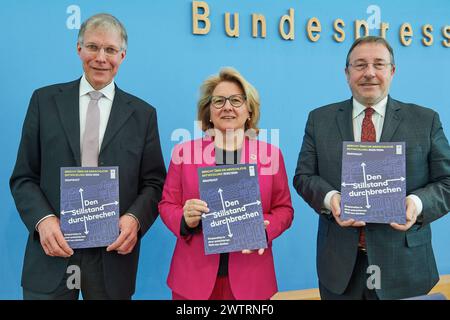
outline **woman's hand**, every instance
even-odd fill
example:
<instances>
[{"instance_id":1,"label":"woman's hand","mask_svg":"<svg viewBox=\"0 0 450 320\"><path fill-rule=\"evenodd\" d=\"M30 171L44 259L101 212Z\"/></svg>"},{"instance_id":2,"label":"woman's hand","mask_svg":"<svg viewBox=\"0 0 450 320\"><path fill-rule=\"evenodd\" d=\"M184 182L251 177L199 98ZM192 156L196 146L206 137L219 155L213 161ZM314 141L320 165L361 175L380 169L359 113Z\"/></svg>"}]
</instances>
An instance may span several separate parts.
<instances>
[{"instance_id":1,"label":"woman's hand","mask_svg":"<svg viewBox=\"0 0 450 320\"><path fill-rule=\"evenodd\" d=\"M197 227L198 226L201 219L202 214L204 213L208 213L209 212L209 208L207 207L207 203L201 200L197 199L190 199L185 202L185 204L183 208L183 212L184 218L188 227L193 228Z\"/></svg>"}]
</instances>

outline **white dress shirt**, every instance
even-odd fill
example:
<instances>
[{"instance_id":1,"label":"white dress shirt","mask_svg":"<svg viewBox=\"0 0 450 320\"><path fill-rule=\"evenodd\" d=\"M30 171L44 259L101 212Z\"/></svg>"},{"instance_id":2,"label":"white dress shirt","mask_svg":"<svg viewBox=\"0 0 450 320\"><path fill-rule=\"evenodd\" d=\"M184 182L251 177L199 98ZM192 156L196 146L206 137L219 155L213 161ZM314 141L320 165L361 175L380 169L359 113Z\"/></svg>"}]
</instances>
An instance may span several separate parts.
<instances>
[{"instance_id":1,"label":"white dress shirt","mask_svg":"<svg viewBox=\"0 0 450 320\"><path fill-rule=\"evenodd\" d=\"M115 88L114 81L103 88L97 91L101 92L104 95L99 99L98 104L100 112L99 137L99 152L103 140L111 110L114 98L115 92ZM90 100L89 92L96 91L87 80L84 74L80 80L79 95L79 106L80 128L80 146L84 145L83 144L83 139L85 130L86 120L86 116L88 107Z\"/></svg>"}]
</instances>

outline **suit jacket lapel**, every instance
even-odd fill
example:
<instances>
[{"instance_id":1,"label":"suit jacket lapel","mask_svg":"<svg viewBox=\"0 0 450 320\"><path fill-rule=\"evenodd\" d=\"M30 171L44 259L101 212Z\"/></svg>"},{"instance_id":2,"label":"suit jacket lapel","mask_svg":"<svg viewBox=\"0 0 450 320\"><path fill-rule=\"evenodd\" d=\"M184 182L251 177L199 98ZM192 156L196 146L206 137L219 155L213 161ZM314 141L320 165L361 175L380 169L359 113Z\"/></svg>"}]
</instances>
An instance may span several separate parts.
<instances>
[{"instance_id":1,"label":"suit jacket lapel","mask_svg":"<svg viewBox=\"0 0 450 320\"><path fill-rule=\"evenodd\" d=\"M401 105L394 100L389 97L387 102L385 118L383 126L382 134L380 140L380 141L387 142L391 141L392 138L400 123L402 119L401 112Z\"/></svg>"},{"instance_id":2,"label":"suit jacket lapel","mask_svg":"<svg viewBox=\"0 0 450 320\"><path fill-rule=\"evenodd\" d=\"M79 86L80 80L77 80L66 85L60 88L61 93L56 95L55 96L55 101L61 122L68 141L78 167L81 165L80 146L80 131L79 108Z\"/></svg>"},{"instance_id":3,"label":"suit jacket lapel","mask_svg":"<svg viewBox=\"0 0 450 320\"><path fill-rule=\"evenodd\" d=\"M135 110L129 105L130 101L126 96L123 91L116 86L113 104L112 105L111 111L100 150L100 154L103 151L123 125L128 119Z\"/></svg>"},{"instance_id":4,"label":"suit jacket lapel","mask_svg":"<svg viewBox=\"0 0 450 320\"><path fill-rule=\"evenodd\" d=\"M351 100L344 101L339 107L337 111L337 115L336 119L339 130L343 141L354 141L354 140L352 113L353 106L352 102L352 98Z\"/></svg>"}]
</instances>

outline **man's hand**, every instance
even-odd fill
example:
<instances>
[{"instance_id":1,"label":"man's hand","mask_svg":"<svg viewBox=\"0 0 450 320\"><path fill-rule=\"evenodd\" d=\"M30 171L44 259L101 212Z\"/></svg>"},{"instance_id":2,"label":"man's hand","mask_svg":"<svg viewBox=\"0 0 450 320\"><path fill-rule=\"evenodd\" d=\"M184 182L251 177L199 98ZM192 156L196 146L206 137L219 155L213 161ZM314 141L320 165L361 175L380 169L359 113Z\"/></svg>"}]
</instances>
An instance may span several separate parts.
<instances>
[{"instance_id":1,"label":"man's hand","mask_svg":"<svg viewBox=\"0 0 450 320\"><path fill-rule=\"evenodd\" d=\"M45 219L39 223L37 228L39 233L41 245L48 256L55 257L62 257L66 258L71 256L74 252L69 246L64 237L61 231L59 219L55 216L52 216Z\"/></svg>"},{"instance_id":2,"label":"man's hand","mask_svg":"<svg viewBox=\"0 0 450 320\"><path fill-rule=\"evenodd\" d=\"M355 221L354 219L344 220L346 221L341 220L340 216L341 214L341 196L338 192L332 196L332 197L330 201L331 208L332 210L332 214L338 224L342 227L361 227L365 226L365 222L361 221Z\"/></svg>"},{"instance_id":3,"label":"man's hand","mask_svg":"<svg viewBox=\"0 0 450 320\"><path fill-rule=\"evenodd\" d=\"M242 249L242 254L250 254L254 252L254 250L244 249L243 251ZM260 248L259 250L258 248L258 255L262 255L263 254L265 250L264 248ZM265 227L270 224L270 221L266 220L264 220L264 227Z\"/></svg>"},{"instance_id":4,"label":"man's hand","mask_svg":"<svg viewBox=\"0 0 450 320\"><path fill-rule=\"evenodd\" d=\"M134 247L137 242L138 237L137 237L139 225L136 219L131 216L125 214L120 217L119 224L120 233L119 236L114 243L107 247L106 251L111 251L116 250L120 254L124 255L128 254L132 251Z\"/></svg>"},{"instance_id":5,"label":"man's hand","mask_svg":"<svg viewBox=\"0 0 450 320\"><path fill-rule=\"evenodd\" d=\"M197 199L190 199L185 202L185 204L183 208L183 215L187 225L191 228L194 228L198 226L200 221L201 221L201 217L203 213L207 213L209 212L209 208L207 207L207 203L201 200Z\"/></svg>"},{"instance_id":6,"label":"man's hand","mask_svg":"<svg viewBox=\"0 0 450 320\"><path fill-rule=\"evenodd\" d=\"M404 224L390 223L391 227L399 231L406 231L416 222L417 218L417 209L415 204L413 200L409 198L406 198L406 224Z\"/></svg>"}]
</instances>

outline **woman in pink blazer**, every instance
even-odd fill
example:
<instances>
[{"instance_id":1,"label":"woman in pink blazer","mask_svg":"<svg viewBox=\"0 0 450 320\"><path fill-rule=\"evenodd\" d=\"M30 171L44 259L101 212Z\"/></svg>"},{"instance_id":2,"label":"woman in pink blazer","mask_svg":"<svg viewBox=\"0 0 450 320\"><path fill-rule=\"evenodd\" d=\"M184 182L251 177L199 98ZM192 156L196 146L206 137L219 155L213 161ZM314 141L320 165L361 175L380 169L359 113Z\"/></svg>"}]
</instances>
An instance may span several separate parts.
<instances>
[{"instance_id":1,"label":"woman in pink blazer","mask_svg":"<svg viewBox=\"0 0 450 320\"><path fill-rule=\"evenodd\" d=\"M218 74L208 79L203 83L198 104L198 118L206 134L204 138L186 142L176 146L173 153L167 176L159 209L162 220L177 238L167 282L172 291L173 299L230 299L268 299L277 292L277 286L272 253L272 241L290 227L293 217L293 211L284 162L280 149L256 139L258 132L257 124L259 119L259 99L257 91L235 69L225 68ZM197 168L201 167L237 163L257 163L260 190L268 244L268 248L259 250L205 255L201 223L201 215L209 211L206 203L200 199Z\"/></svg>"}]
</instances>

